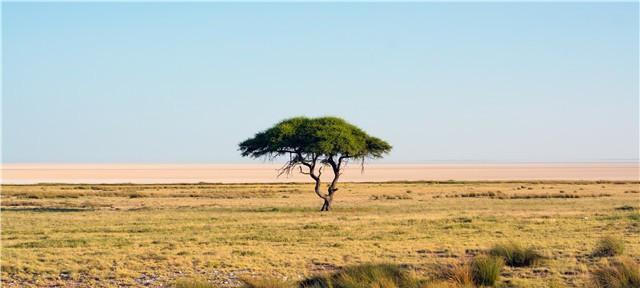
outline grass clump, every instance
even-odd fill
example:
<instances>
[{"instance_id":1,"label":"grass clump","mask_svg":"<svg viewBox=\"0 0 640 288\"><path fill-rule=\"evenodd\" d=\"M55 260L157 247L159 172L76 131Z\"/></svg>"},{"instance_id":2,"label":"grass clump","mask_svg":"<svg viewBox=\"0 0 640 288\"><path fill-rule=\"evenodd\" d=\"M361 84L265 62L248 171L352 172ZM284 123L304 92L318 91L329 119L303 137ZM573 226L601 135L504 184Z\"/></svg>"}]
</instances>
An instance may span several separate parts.
<instances>
[{"instance_id":1,"label":"grass clump","mask_svg":"<svg viewBox=\"0 0 640 288\"><path fill-rule=\"evenodd\" d=\"M593 256L602 257L610 257L620 255L624 252L624 244L623 240L612 236L607 236L601 239L600 239L595 248L593 252Z\"/></svg>"},{"instance_id":2,"label":"grass clump","mask_svg":"<svg viewBox=\"0 0 640 288\"><path fill-rule=\"evenodd\" d=\"M203 279L197 278L182 278L184 279L180 279L176 280L173 286L175 288L215 288L217 287Z\"/></svg>"},{"instance_id":3,"label":"grass clump","mask_svg":"<svg viewBox=\"0 0 640 288\"><path fill-rule=\"evenodd\" d=\"M507 265L513 267L525 267L535 265L539 263L543 258L541 254L532 247L525 247L519 244L514 242L509 242L511 243L498 244L492 247L489 252L490 255L500 257L504 260Z\"/></svg>"},{"instance_id":4,"label":"grass clump","mask_svg":"<svg viewBox=\"0 0 640 288\"><path fill-rule=\"evenodd\" d=\"M411 273L398 265L390 264L366 264L356 266L348 267L332 275L309 278L301 282L299 287L308 288L323 288L327 287L336 288L368 288L372 287L381 288L418 288L424 285L424 281L417 278Z\"/></svg>"},{"instance_id":5,"label":"grass clump","mask_svg":"<svg viewBox=\"0 0 640 288\"><path fill-rule=\"evenodd\" d=\"M241 287L248 288L291 288L298 287L291 283L279 280L270 278L243 278L242 281L244 285Z\"/></svg>"},{"instance_id":6,"label":"grass clump","mask_svg":"<svg viewBox=\"0 0 640 288\"><path fill-rule=\"evenodd\" d=\"M473 281L476 285L493 286L497 281L499 277L501 270L504 265L504 261L501 257L491 256L486 256L477 256L472 260L470 265L471 273Z\"/></svg>"},{"instance_id":7,"label":"grass clump","mask_svg":"<svg viewBox=\"0 0 640 288\"><path fill-rule=\"evenodd\" d=\"M414 277L414 275L397 265L391 264L365 264L363 265L349 267L335 274L332 280L334 288L366 288L370 287L389 288L404 288L419 287L420 281Z\"/></svg>"},{"instance_id":8,"label":"grass clump","mask_svg":"<svg viewBox=\"0 0 640 288\"><path fill-rule=\"evenodd\" d=\"M608 262L596 269L593 273L593 286L597 288L629 288L640 287L640 265L629 258L621 258L623 259L616 260L612 262Z\"/></svg>"},{"instance_id":9,"label":"grass clump","mask_svg":"<svg viewBox=\"0 0 640 288\"><path fill-rule=\"evenodd\" d=\"M462 264L451 264L444 267L440 272L438 276L443 280L447 282L441 282L441 286L449 285L455 287L473 287L474 285L473 275L469 263Z\"/></svg>"},{"instance_id":10,"label":"grass clump","mask_svg":"<svg viewBox=\"0 0 640 288\"><path fill-rule=\"evenodd\" d=\"M438 278L446 282L437 282L440 286L447 287L465 287L488 286L492 286L498 281L502 268L504 265L504 261L501 257L486 255L480 255L475 257L469 262L461 264L452 264L447 266L440 271L438 275ZM424 286L428 288L432 286Z\"/></svg>"}]
</instances>

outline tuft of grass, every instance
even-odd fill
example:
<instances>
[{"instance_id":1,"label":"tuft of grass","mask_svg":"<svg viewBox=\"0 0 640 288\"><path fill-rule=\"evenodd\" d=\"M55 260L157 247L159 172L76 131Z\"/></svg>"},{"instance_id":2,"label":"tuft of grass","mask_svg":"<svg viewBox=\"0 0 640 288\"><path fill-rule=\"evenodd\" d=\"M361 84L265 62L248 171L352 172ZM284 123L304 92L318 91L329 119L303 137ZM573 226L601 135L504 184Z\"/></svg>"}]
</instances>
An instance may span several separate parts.
<instances>
[{"instance_id":1,"label":"tuft of grass","mask_svg":"<svg viewBox=\"0 0 640 288\"><path fill-rule=\"evenodd\" d=\"M446 282L448 285L458 287L473 287L474 285L473 275L469 263L464 263L462 264L451 264L443 267L440 271L437 277L447 281L438 285L445 285Z\"/></svg>"},{"instance_id":2,"label":"tuft of grass","mask_svg":"<svg viewBox=\"0 0 640 288\"><path fill-rule=\"evenodd\" d=\"M612 262L608 262L595 270L592 275L593 282L593 286L597 288L629 288L640 287L640 265L629 258L621 258Z\"/></svg>"},{"instance_id":3,"label":"tuft of grass","mask_svg":"<svg viewBox=\"0 0 640 288\"><path fill-rule=\"evenodd\" d=\"M293 288L297 286L292 283L271 278L244 278L240 280L244 283L242 287L247 288Z\"/></svg>"},{"instance_id":4,"label":"tuft of grass","mask_svg":"<svg viewBox=\"0 0 640 288\"><path fill-rule=\"evenodd\" d=\"M601 239L600 239L595 248L592 254L597 257L610 257L620 255L624 252L624 243L621 239L611 236L607 236Z\"/></svg>"},{"instance_id":5,"label":"tuft of grass","mask_svg":"<svg viewBox=\"0 0 640 288\"><path fill-rule=\"evenodd\" d=\"M482 255L480 256L476 256L471 262L470 266L473 282L477 285L492 286L498 281L501 270L504 265L504 261L501 257L491 256L486 256Z\"/></svg>"},{"instance_id":6,"label":"tuft of grass","mask_svg":"<svg viewBox=\"0 0 640 288\"><path fill-rule=\"evenodd\" d=\"M397 265L391 264L365 264L363 265L348 267L334 275L333 280L335 288L365 288L369 287L390 288L404 288L417 287L420 281L414 277L414 275Z\"/></svg>"},{"instance_id":7,"label":"tuft of grass","mask_svg":"<svg viewBox=\"0 0 640 288\"><path fill-rule=\"evenodd\" d=\"M380 288L420 288L425 284L424 281L417 278L411 273L398 265L390 264L364 264L362 265L347 267L332 275L314 277L304 280L300 283L300 287L307 288L323 288L327 287L336 288L369 288L373 287Z\"/></svg>"},{"instance_id":8,"label":"tuft of grass","mask_svg":"<svg viewBox=\"0 0 640 288\"><path fill-rule=\"evenodd\" d=\"M175 288L215 288L217 287L203 279L197 278L184 278L176 280L173 286Z\"/></svg>"},{"instance_id":9,"label":"tuft of grass","mask_svg":"<svg viewBox=\"0 0 640 288\"><path fill-rule=\"evenodd\" d=\"M329 275L317 275L319 276L315 276L302 280L299 284L298 288L325 288L332 287L334 286L329 286L331 282L331 276Z\"/></svg>"},{"instance_id":10,"label":"tuft of grass","mask_svg":"<svg viewBox=\"0 0 640 288\"><path fill-rule=\"evenodd\" d=\"M517 243L513 242L498 244L492 247L489 252L490 255L499 257L503 258L505 262L508 266L515 267L523 267L535 265L539 263L543 258L541 254L532 247L525 247Z\"/></svg>"},{"instance_id":11,"label":"tuft of grass","mask_svg":"<svg viewBox=\"0 0 640 288\"><path fill-rule=\"evenodd\" d=\"M488 286L494 285L497 281L504 265L504 261L501 257L486 255L480 255L475 257L469 263L455 264L451 264L442 268L438 274L436 279L444 280L444 282L433 282L438 287L465 287Z\"/></svg>"}]
</instances>

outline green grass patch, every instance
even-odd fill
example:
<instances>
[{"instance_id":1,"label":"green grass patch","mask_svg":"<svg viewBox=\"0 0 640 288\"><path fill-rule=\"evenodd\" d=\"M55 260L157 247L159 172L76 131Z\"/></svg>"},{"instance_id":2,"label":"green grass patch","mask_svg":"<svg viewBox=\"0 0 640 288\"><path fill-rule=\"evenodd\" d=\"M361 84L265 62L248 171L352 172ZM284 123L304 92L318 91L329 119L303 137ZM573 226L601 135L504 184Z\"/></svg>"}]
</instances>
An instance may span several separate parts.
<instances>
[{"instance_id":1,"label":"green grass patch","mask_svg":"<svg viewBox=\"0 0 640 288\"><path fill-rule=\"evenodd\" d=\"M481 255L474 258L471 263L471 273L473 281L476 285L492 286L498 281L502 268L504 265L504 260L500 257L491 256L487 256Z\"/></svg>"},{"instance_id":2,"label":"green grass patch","mask_svg":"<svg viewBox=\"0 0 640 288\"><path fill-rule=\"evenodd\" d=\"M514 242L513 242L494 245L490 250L489 254L494 256L501 257L505 262L508 266L515 267L523 267L532 266L537 264L544 258L535 248L531 247L524 247L524 246Z\"/></svg>"}]
</instances>

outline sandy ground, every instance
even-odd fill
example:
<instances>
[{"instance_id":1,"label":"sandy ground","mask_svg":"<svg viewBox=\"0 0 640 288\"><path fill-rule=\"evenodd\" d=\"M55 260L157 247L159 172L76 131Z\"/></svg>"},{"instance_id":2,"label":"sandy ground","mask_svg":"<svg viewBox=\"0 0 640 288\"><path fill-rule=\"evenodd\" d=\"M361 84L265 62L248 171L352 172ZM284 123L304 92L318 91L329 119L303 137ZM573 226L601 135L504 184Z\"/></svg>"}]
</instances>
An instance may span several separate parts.
<instances>
[{"instance_id":1,"label":"sandy ground","mask_svg":"<svg viewBox=\"0 0 640 288\"><path fill-rule=\"evenodd\" d=\"M135 164L3 164L1 181L6 184L55 183L183 183L206 182L235 183L292 182L309 182L308 176L295 173L289 176L277 176L277 169L281 166L276 164L199 165ZM359 165L354 164L348 167L341 178L342 181L351 181L360 182L364 181L469 180L640 180L640 169L638 163L556 163L553 164L368 164L362 173ZM332 172L327 169L323 178L328 178Z\"/></svg>"}]
</instances>

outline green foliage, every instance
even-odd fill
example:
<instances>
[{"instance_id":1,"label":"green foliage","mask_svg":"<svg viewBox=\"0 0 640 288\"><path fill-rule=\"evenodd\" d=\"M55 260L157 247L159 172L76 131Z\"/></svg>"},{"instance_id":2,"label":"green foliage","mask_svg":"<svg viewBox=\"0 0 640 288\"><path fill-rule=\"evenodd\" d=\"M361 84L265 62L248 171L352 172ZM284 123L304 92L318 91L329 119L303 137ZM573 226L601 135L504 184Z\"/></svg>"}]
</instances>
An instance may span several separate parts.
<instances>
[{"instance_id":1,"label":"green foliage","mask_svg":"<svg viewBox=\"0 0 640 288\"><path fill-rule=\"evenodd\" d=\"M265 156L270 157L285 155L289 153L311 154L329 156L345 155L350 158L361 159L368 157L379 158L390 151L392 147L386 142L378 138L370 136L359 128L337 117L322 117L318 118L296 117L282 121L271 128L257 134L253 137L242 142L239 146L242 155L256 158Z\"/></svg>"},{"instance_id":2,"label":"green foliage","mask_svg":"<svg viewBox=\"0 0 640 288\"><path fill-rule=\"evenodd\" d=\"M504 264L504 260L502 258L493 256L481 256L483 255L474 257L471 263L471 272L474 283L477 285L493 286L498 279L502 268Z\"/></svg>"},{"instance_id":3,"label":"green foliage","mask_svg":"<svg viewBox=\"0 0 640 288\"><path fill-rule=\"evenodd\" d=\"M593 273L593 283L596 288L629 288L640 287L640 265L629 258L621 258L623 259L615 260L611 263L607 263L596 269Z\"/></svg>"},{"instance_id":4,"label":"green foliage","mask_svg":"<svg viewBox=\"0 0 640 288\"><path fill-rule=\"evenodd\" d=\"M542 260L543 256L532 247L524 247L520 244L513 242L508 243L495 245L489 252L491 255L496 256L503 258L508 266L515 267L523 267L535 265Z\"/></svg>"},{"instance_id":5,"label":"green foliage","mask_svg":"<svg viewBox=\"0 0 640 288\"><path fill-rule=\"evenodd\" d=\"M616 238L612 236L606 236L599 241L596 247L593 252L593 256L604 257L609 257L619 255L624 252L624 242L620 239Z\"/></svg>"}]
</instances>

